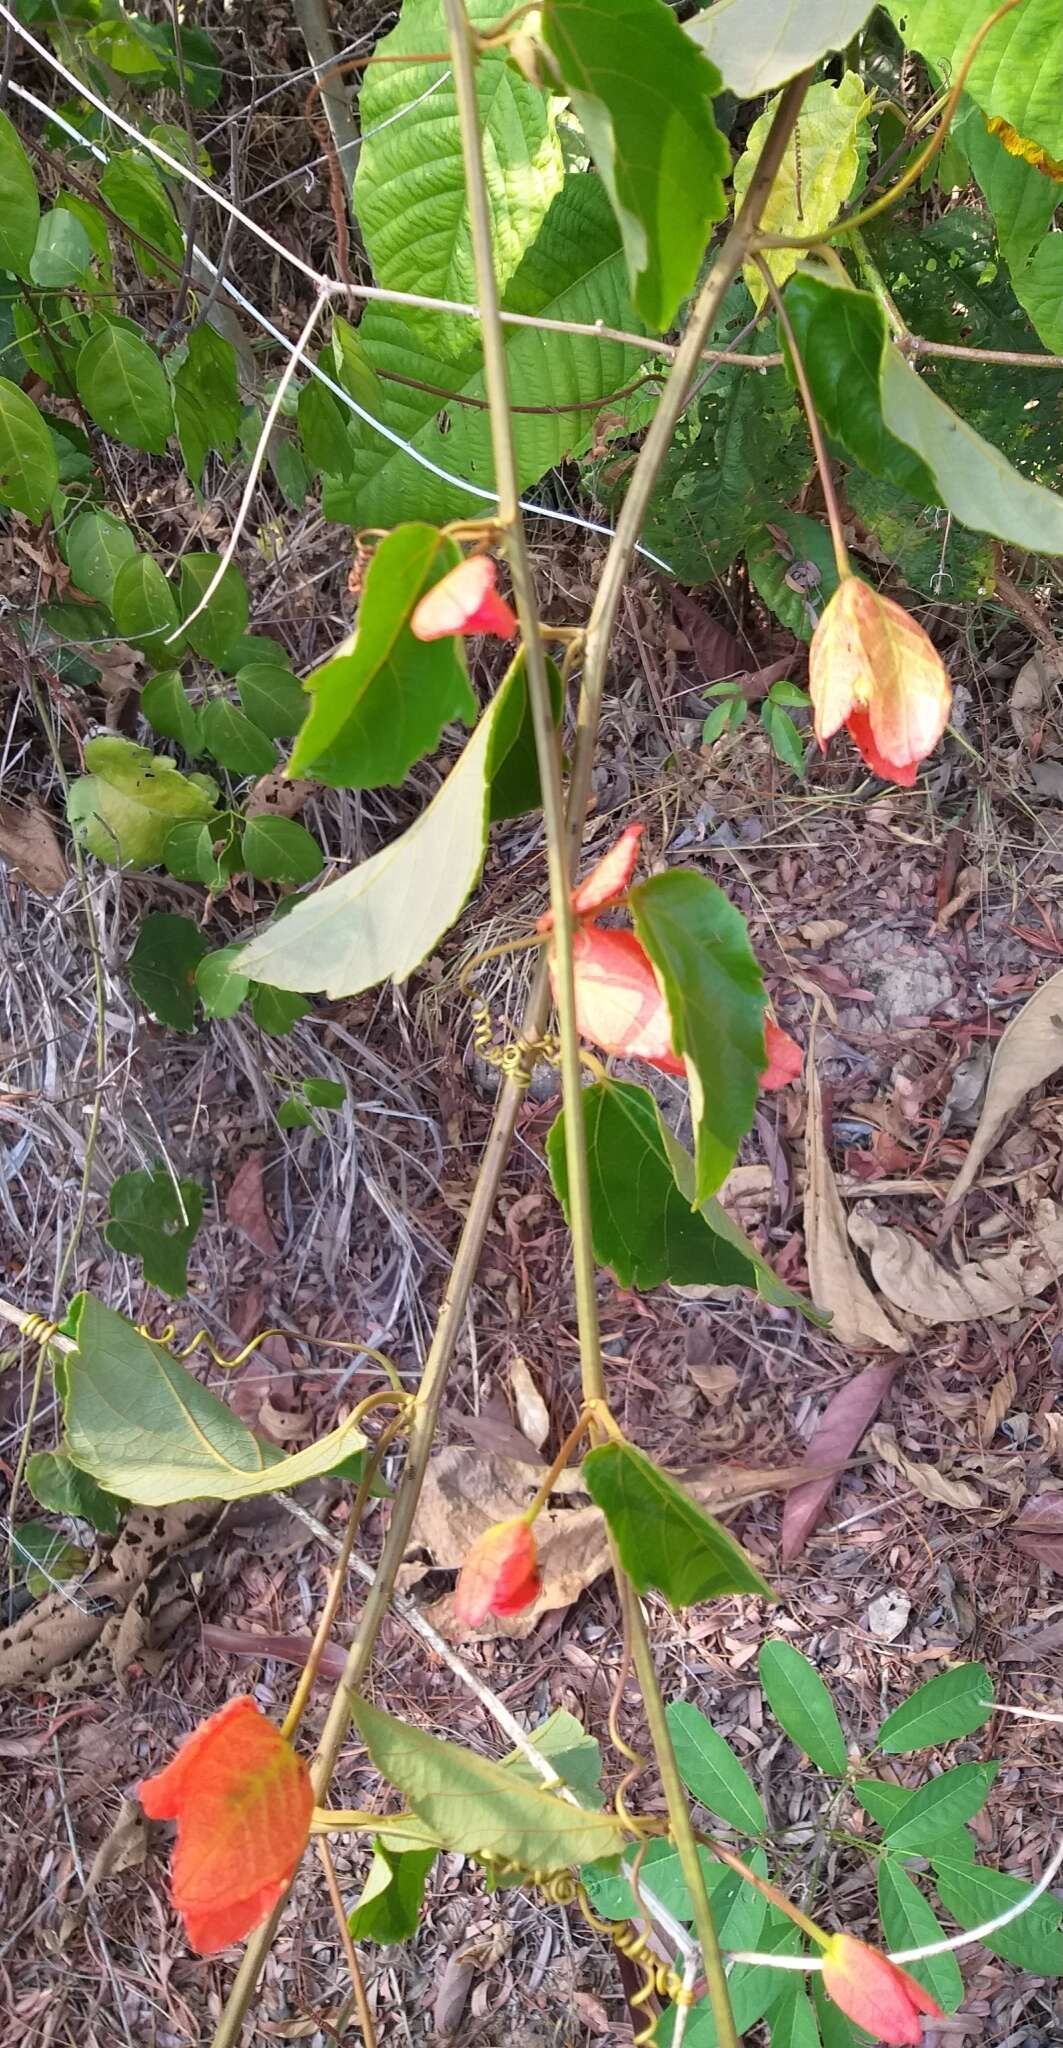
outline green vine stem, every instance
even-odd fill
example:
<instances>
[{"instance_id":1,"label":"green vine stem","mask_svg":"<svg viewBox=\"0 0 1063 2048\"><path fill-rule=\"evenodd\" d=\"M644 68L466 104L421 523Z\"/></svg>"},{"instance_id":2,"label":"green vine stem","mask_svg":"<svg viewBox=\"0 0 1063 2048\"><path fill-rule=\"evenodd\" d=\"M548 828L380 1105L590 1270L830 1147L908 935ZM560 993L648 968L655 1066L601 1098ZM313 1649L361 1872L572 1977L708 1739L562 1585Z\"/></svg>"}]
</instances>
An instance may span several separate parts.
<instances>
[{"instance_id":1,"label":"green vine stem","mask_svg":"<svg viewBox=\"0 0 1063 2048\"><path fill-rule=\"evenodd\" d=\"M826 446L807 373L782 296L764 258L758 253L755 259L777 317L780 329L786 340L795 377L801 396L823 494L839 581L844 581L853 574L844 535L843 524Z\"/></svg>"}]
</instances>

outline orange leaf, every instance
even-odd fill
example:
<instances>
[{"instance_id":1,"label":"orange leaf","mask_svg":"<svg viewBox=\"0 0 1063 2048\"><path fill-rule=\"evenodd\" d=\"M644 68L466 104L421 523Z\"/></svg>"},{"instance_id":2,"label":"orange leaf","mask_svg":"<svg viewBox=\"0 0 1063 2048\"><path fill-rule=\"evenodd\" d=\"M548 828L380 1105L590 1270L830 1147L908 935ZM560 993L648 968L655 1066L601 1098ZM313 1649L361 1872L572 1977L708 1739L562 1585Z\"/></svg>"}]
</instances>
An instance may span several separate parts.
<instances>
[{"instance_id":1,"label":"orange leaf","mask_svg":"<svg viewBox=\"0 0 1063 2048\"><path fill-rule=\"evenodd\" d=\"M572 908L577 917L589 918L613 903L626 891L635 867L641 835L645 828L641 822L626 827L620 837L572 893ZM537 921L537 930L545 932L553 929L553 913L548 911Z\"/></svg>"},{"instance_id":2,"label":"orange leaf","mask_svg":"<svg viewBox=\"0 0 1063 2048\"><path fill-rule=\"evenodd\" d=\"M867 764L878 774L906 785L914 782L916 766L935 748L946 726L951 706L951 687L946 670L929 637L904 608L878 594L855 576L843 580L826 608L813 636L808 663L816 735L822 748L844 723Z\"/></svg>"},{"instance_id":3,"label":"orange leaf","mask_svg":"<svg viewBox=\"0 0 1063 2048\"><path fill-rule=\"evenodd\" d=\"M148 1817L177 1821L177 1839L171 1874L171 1901L184 1919L190 1944L202 1954L214 1953L246 1935L284 1895L308 1840L314 1797L307 1765L250 1697L232 1699L191 1734L168 1766L139 1786L139 1799Z\"/></svg>"},{"instance_id":4,"label":"orange leaf","mask_svg":"<svg viewBox=\"0 0 1063 2048\"><path fill-rule=\"evenodd\" d=\"M1020 158L1054 181L1063 182L1063 164L1051 158L1041 145L1023 136L1001 117L991 117L986 123L988 131L997 136L1008 153Z\"/></svg>"},{"instance_id":5,"label":"orange leaf","mask_svg":"<svg viewBox=\"0 0 1063 2048\"><path fill-rule=\"evenodd\" d=\"M844 1933L834 1935L824 1944L823 1969L824 1988L831 1999L852 2020L891 2048L917 2048L922 2039L921 2013L937 2019L944 2016L940 2008L912 1975L896 1966L876 1949Z\"/></svg>"},{"instance_id":6,"label":"orange leaf","mask_svg":"<svg viewBox=\"0 0 1063 2048\"><path fill-rule=\"evenodd\" d=\"M760 1078L760 1087L765 1090L774 1090L787 1085L800 1075L803 1063L802 1049L770 1016L765 1021L765 1046L768 1064Z\"/></svg>"},{"instance_id":7,"label":"orange leaf","mask_svg":"<svg viewBox=\"0 0 1063 2048\"><path fill-rule=\"evenodd\" d=\"M490 557L482 555L467 558L460 562L424 595L414 609L410 621L410 631L421 641L486 632L507 640L516 634L518 623L512 608L496 591L496 565Z\"/></svg>"},{"instance_id":8,"label":"orange leaf","mask_svg":"<svg viewBox=\"0 0 1063 2048\"><path fill-rule=\"evenodd\" d=\"M535 1598L540 1588L536 1544L532 1528L522 1516L491 1525L473 1544L459 1575L454 1598L454 1615L464 1627L478 1627L490 1613L503 1616L519 1612Z\"/></svg>"},{"instance_id":9,"label":"orange leaf","mask_svg":"<svg viewBox=\"0 0 1063 2048\"><path fill-rule=\"evenodd\" d=\"M577 1026L580 1032L607 1053L645 1060L663 1071L680 1076L685 1074L684 1062L673 1051L670 1014L648 956L635 934L626 930L603 930L591 924L578 927L573 944ZM551 959L551 981L556 993L555 966Z\"/></svg>"}]
</instances>

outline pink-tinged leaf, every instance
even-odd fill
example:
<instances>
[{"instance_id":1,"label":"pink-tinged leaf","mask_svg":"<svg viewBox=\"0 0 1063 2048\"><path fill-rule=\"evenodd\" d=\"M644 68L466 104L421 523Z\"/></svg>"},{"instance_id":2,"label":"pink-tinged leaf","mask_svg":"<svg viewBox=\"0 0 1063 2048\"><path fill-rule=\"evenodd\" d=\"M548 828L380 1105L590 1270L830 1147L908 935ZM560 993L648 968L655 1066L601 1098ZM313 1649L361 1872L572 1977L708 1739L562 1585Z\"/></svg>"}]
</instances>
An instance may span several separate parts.
<instances>
[{"instance_id":1,"label":"pink-tinged leaf","mask_svg":"<svg viewBox=\"0 0 1063 2048\"><path fill-rule=\"evenodd\" d=\"M841 1389L829 1402L809 1442L804 1460L810 1467L841 1466L849 1458L877 1416L897 1370L896 1364L867 1368ZM796 1488L787 1499L783 1512L782 1535L782 1559L789 1564L798 1556L817 1524L836 1480L820 1477Z\"/></svg>"},{"instance_id":2,"label":"pink-tinged leaf","mask_svg":"<svg viewBox=\"0 0 1063 2048\"><path fill-rule=\"evenodd\" d=\"M463 1628L478 1628L490 1614L506 1616L520 1612L536 1598L541 1586L534 1530L523 1517L513 1517L491 1526L474 1542L461 1568L454 1595L454 1615Z\"/></svg>"},{"instance_id":3,"label":"pink-tinged leaf","mask_svg":"<svg viewBox=\"0 0 1063 2048\"><path fill-rule=\"evenodd\" d=\"M202 1626L201 1639L204 1647L223 1657L237 1657L259 1661L271 1658L302 1669L307 1663L313 1640L310 1635L292 1635L269 1632L255 1633L223 1624L207 1624ZM318 1666L318 1682L336 1683L343 1674L347 1655L340 1645L326 1644Z\"/></svg>"},{"instance_id":4,"label":"pink-tinged leaf","mask_svg":"<svg viewBox=\"0 0 1063 2048\"><path fill-rule=\"evenodd\" d=\"M888 1960L881 1952L846 1933L835 1933L825 1945L823 1959L823 1981L826 1994L849 2018L872 2033L875 2040L893 2048L917 2048L923 2037L921 2014L935 2019L944 2017L940 2007L915 1978Z\"/></svg>"},{"instance_id":5,"label":"pink-tinged leaf","mask_svg":"<svg viewBox=\"0 0 1063 2048\"><path fill-rule=\"evenodd\" d=\"M1063 1578L1063 1493L1049 1493L1027 1499L1008 1531L1010 1542L1021 1554L1041 1564Z\"/></svg>"},{"instance_id":6,"label":"pink-tinged leaf","mask_svg":"<svg viewBox=\"0 0 1063 2048\"><path fill-rule=\"evenodd\" d=\"M573 944L577 1021L580 1034L609 1054L645 1060L667 1073L684 1076L684 1063L672 1049L671 1022L667 1004L657 982L648 956L634 933L624 930L603 930L593 925L578 928ZM551 962L551 981L555 979Z\"/></svg>"},{"instance_id":7,"label":"pink-tinged leaf","mask_svg":"<svg viewBox=\"0 0 1063 2048\"><path fill-rule=\"evenodd\" d=\"M516 635L518 624L514 611L496 590L497 571L495 563L488 555L466 557L428 591L415 607L410 620L410 631L420 641L484 633L507 639Z\"/></svg>"},{"instance_id":8,"label":"pink-tinged leaf","mask_svg":"<svg viewBox=\"0 0 1063 2048\"><path fill-rule=\"evenodd\" d=\"M616 901L627 889L635 866L644 825L637 822L625 828L616 842L574 890L571 899L573 911L577 917L588 919ZM553 928L553 912L548 910L537 921L537 931L548 932Z\"/></svg>"},{"instance_id":9,"label":"pink-tinged leaf","mask_svg":"<svg viewBox=\"0 0 1063 2048\"><path fill-rule=\"evenodd\" d=\"M951 706L951 685L943 663L925 631L903 607L875 592L860 579L850 575L840 583L816 627L809 653L809 681L816 735L822 748L844 723L867 764L879 775L910 786L919 763L931 753L945 730Z\"/></svg>"},{"instance_id":10,"label":"pink-tinged leaf","mask_svg":"<svg viewBox=\"0 0 1063 2048\"><path fill-rule=\"evenodd\" d=\"M770 1016L765 1021L765 1047L768 1063L760 1078L760 1089L770 1091L784 1087L800 1075L803 1064L803 1049Z\"/></svg>"}]
</instances>

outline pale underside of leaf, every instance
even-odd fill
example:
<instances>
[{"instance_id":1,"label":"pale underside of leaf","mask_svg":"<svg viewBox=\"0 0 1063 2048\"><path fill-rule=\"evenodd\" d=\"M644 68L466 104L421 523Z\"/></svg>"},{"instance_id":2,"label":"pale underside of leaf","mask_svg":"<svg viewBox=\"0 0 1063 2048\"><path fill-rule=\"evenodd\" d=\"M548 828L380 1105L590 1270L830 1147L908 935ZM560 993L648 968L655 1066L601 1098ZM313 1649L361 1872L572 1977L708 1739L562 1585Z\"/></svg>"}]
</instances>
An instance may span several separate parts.
<instances>
[{"instance_id":1,"label":"pale underside of leaf","mask_svg":"<svg viewBox=\"0 0 1063 2048\"><path fill-rule=\"evenodd\" d=\"M685 24L686 29L720 71L724 85L743 100L774 90L830 52L843 50L873 10L866 0L757 0L753 8L747 0L720 0Z\"/></svg>"},{"instance_id":2,"label":"pale underside of leaf","mask_svg":"<svg viewBox=\"0 0 1063 2048\"><path fill-rule=\"evenodd\" d=\"M980 1167L1010 1117L1030 1091L1063 1066L1063 970L1042 985L1006 1027L994 1054L981 1113L967 1156L948 1192L945 1205L951 1209L971 1187Z\"/></svg>"}]
</instances>

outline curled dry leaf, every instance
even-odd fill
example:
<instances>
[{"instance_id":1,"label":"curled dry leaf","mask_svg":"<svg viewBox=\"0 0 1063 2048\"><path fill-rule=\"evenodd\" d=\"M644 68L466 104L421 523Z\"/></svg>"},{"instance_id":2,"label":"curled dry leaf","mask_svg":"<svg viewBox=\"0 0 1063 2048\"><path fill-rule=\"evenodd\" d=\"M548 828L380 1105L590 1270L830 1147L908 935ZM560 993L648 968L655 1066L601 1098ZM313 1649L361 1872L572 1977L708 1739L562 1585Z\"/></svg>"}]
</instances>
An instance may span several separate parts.
<instances>
[{"instance_id":1,"label":"curled dry leaf","mask_svg":"<svg viewBox=\"0 0 1063 2048\"><path fill-rule=\"evenodd\" d=\"M1005 1030L997 1046L991 1068L982 1110L967 1157L946 1196L947 1211L959 1202L971 1186L980 1167L1007 1121L1027 1094L1063 1065L1063 972L1059 972L1039 988Z\"/></svg>"},{"instance_id":2,"label":"curled dry leaf","mask_svg":"<svg viewBox=\"0 0 1063 2048\"><path fill-rule=\"evenodd\" d=\"M865 1369L831 1398L809 1442L805 1460L809 1476L790 1493L784 1506L782 1526L782 1561L791 1562L799 1555L817 1523L836 1482L834 1476L814 1476L815 1468L840 1468L846 1462L877 1415L898 1369L897 1363Z\"/></svg>"},{"instance_id":3,"label":"curled dry leaf","mask_svg":"<svg viewBox=\"0 0 1063 2048\"><path fill-rule=\"evenodd\" d=\"M823 1137L822 1102L814 1055L815 1031L813 1026L806 1065L808 1100L805 1148L807 1177L804 1210L807 1259L811 1294L818 1306L832 1313L831 1333L846 1349L865 1350L881 1346L900 1353L908 1348L908 1340L893 1323L863 1278L848 1243L843 1208Z\"/></svg>"},{"instance_id":4,"label":"curled dry leaf","mask_svg":"<svg viewBox=\"0 0 1063 2048\"><path fill-rule=\"evenodd\" d=\"M523 1434L537 1451L541 1450L549 1434L550 1424L549 1412L526 1360L518 1355L512 1359L509 1369L509 1381L518 1423Z\"/></svg>"},{"instance_id":5,"label":"curled dry leaf","mask_svg":"<svg viewBox=\"0 0 1063 2048\"><path fill-rule=\"evenodd\" d=\"M1013 1546L1025 1555L1063 1578L1063 1492L1039 1494L1024 1502L1015 1520L1009 1527L1008 1534Z\"/></svg>"},{"instance_id":6,"label":"curled dry leaf","mask_svg":"<svg viewBox=\"0 0 1063 2048\"><path fill-rule=\"evenodd\" d=\"M893 1426L878 1423L869 1434L869 1446L876 1456L901 1474L923 1498L947 1506L964 1510L980 1509L984 1504L983 1497L978 1488L969 1482L949 1477L934 1465L911 1459L900 1449Z\"/></svg>"},{"instance_id":7,"label":"curled dry leaf","mask_svg":"<svg viewBox=\"0 0 1063 2048\"><path fill-rule=\"evenodd\" d=\"M9 865L31 889L45 897L58 894L68 879L69 871L51 821L42 806L31 798L25 805L6 802L0 803L0 861Z\"/></svg>"},{"instance_id":8,"label":"curled dry leaf","mask_svg":"<svg viewBox=\"0 0 1063 2048\"><path fill-rule=\"evenodd\" d=\"M858 1206L849 1217L849 1235L868 1256L876 1283L886 1299L898 1308L931 1323L965 1322L981 1316L1004 1314L1048 1290L1063 1269L1063 1210L1044 1200L1035 1209L1035 1232L1014 1241L1008 1249L949 1269L911 1235L896 1227L880 1223L867 1205Z\"/></svg>"},{"instance_id":9,"label":"curled dry leaf","mask_svg":"<svg viewBox=\"0 0 1063 2048\"><path fill-rule=\"evenodd\" d=\"M225 1208L227 1221L237 1229L267 1258L277 1259L278 1248L266 1211L263 1187L264 1154L257 1152L249 1155L237 1172L227 1194Z\"/></svg>"},{"instance_id":10,"label":"curled dry leaf","mask_svg":"<svg viewBox=\"0 0 1063 2048\"><path fill-rule=\"evenodd\" d=\"M1015 1372L1009 1367L997 1381L991 1390L981 1428L981 1438L984 1445L988 1445L1008 1412L1017 1390L1017 1382Z\"/></svg>"}]
</instances>

